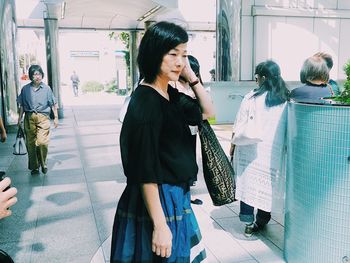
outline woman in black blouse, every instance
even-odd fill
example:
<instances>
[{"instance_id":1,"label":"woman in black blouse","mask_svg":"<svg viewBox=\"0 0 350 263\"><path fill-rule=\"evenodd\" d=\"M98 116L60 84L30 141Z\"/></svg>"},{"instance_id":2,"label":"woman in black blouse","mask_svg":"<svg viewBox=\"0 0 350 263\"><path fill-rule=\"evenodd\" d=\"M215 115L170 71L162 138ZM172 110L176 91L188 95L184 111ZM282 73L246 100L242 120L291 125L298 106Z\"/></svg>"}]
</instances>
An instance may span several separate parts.
<instances>
[{"instance_id":1,"label":"woman in black blouse","mask_svg":"<svg viewBox=\"0 0 350 263\"><path fill-rule=\"evenodd\" d=\"M194 262L199 262L205 258L205 251L199 249L200 234L197 222L191 208L190 201L189 183L198 170L195 154L192 148L189 125L199 125L201 121L214 115L213 105L209 96L190 67L187 57L187 46L188 36L185 30L179 26L168 22L159 22L147 30L140 44L137 61L143 80L132 96L123 124L120 137L120 145L123 168L127 179L127 185L119 201L115 217L112 236L111 262L189 262L195 258ZM195 104L191 105L181 103L183 94L170 86L167 82L178 80L181 72L190 84L199 102L199 106Z\"/></svg>"}]
</instances>

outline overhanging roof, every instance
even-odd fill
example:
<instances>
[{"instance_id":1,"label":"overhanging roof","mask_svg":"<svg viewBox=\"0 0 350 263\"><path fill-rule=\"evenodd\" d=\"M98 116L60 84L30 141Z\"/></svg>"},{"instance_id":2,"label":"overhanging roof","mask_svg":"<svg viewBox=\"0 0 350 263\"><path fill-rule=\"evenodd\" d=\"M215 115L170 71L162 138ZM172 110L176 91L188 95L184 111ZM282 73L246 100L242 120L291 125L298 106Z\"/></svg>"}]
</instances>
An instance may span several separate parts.
<instances>
[{"instance_id":1,"label":"overhanging roof","mask_svg":"<svg viewBox=\"0 0 350 263\"><path fill-rule=\"evenodd\" d=\"M135 30L144 29L144 22L148 20L153 20L166 19L170 17L174 20L185 21L185 19L178 9L178 0L99 0L101 1L92 0L15 0L16 4L17 22L17 26L21 28L37 28L44 27L44 16L59 19L59 29L86 29ZM211 21L197 21L195 22L187 23L187 29L192 30L215 30L215 24ZM157 9L153 14L140 21L140 18L153 9Z\"/></svg>"}]
</instances>

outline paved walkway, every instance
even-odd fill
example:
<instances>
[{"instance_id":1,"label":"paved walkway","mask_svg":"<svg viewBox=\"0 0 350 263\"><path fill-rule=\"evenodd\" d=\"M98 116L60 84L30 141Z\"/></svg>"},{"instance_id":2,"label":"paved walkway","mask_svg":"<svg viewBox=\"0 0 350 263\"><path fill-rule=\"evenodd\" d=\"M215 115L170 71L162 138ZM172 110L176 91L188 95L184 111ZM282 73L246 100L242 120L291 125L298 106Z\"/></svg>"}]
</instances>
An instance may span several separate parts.
<instances>
[{"instance_id":1,"label":"paved walkway","mask_svg":"<svg viewBox=\"0 0 350 263\"><path fill-rule=\"evenodd\" d=\"M119 149L119 136L121 125L116 119L124 97L113 95L85 95L75 98L69 93L65 93L64 118L57 129L52 129L51 143L49 148L48 165L49 171L47 175L31 176L27 168L27 156L12 156L12 146L16 134L9 134L7 143L0 145L0 170L5 170L19 191L18 202L12 209L14 215L0 221L0 248L8 252L14 259L16 263L52 263L56 262L99 263L108 262L110 247L110 236L117 202L125 186L125 178L122 171ZM204 200L204 204L200 206L193 205L202 233L208 256L207 262L212 263L258 262L262 263L283 262L283 216L274 215L266 230L249 239L243 236L244 225L238 220L238 202L218 208L212 205L200 171L198 184L192 190L194 197ZM213 127L224 149L228 149L230 134L230 126L218 125ZM197 163L201 163L199 155Z\"/></svg>"}]
</instances>

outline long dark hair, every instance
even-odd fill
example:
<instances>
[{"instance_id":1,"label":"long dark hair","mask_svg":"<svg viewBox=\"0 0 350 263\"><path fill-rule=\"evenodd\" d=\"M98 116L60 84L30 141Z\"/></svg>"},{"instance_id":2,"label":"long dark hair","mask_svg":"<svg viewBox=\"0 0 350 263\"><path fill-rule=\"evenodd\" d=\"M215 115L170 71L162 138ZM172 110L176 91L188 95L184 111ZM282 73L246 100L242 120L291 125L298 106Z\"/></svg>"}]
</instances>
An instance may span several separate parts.
<instances>
[{"instance_id":1,"label":"long dark hair","mask_svg":"<svg viewBox=\"0 0 350 263\"><path fill-rule=\"evenodd\" d=\"M160 67L164 56L166 54L180 44L187 43L188 41L188 35L186 31L180 26L173 23L166 22L162 21L155 24L150 27L146 32L142 39L139 47L137 60L139 68L140 74L146 82L150 83L154 82L156 78L160 71Z\"/></svg>"},{"instance_id":2,"label":"long dark hair","mask_svg":"<svg viewBox=\"0 0 350 263\"><path fill-rule=\"evenodd\" d=\"M271 60L266 61L261 63L256 66L255 74L260 77L264 77L265 79L261 84L255 91L253 97L257 97L267 92L265 103L266 106L270 107L279 105L285 102L289 99L289 92L283 79L281 76L280 68L277 63Z\"/></svg>"}]
</instances>

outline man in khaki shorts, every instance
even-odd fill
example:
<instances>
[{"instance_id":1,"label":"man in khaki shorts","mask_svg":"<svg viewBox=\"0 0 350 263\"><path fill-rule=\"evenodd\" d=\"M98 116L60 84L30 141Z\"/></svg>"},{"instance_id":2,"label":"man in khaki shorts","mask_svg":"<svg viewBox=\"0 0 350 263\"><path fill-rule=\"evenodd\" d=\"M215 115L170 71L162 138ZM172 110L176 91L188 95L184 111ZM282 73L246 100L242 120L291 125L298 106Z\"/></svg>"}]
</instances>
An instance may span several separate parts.
<instances>
[{"instance_id":1,"label":"man in khaki shorts","mask_svg":"<svg viewBox=\"0 0 350 263\"><path fill-rule=\"evenodd\" d=\"M39 174L39 169L41 165L41 170L45 175L47 172L47 156L50 131L50 120L49 116L52 108L54 115L54 127L56 128L58 124L57 102L50 87L42 82L44 75L42 68L38 65L32 65L29 69L29 78L32 81L23 87L20 94L17 99L17 101L20 105L20 110L18 124L20 126L23 114L25 112L24 125L24 129L26 136L26 142L28 154L28 167L33 175Z\"/></svg>"}]
</instances>

